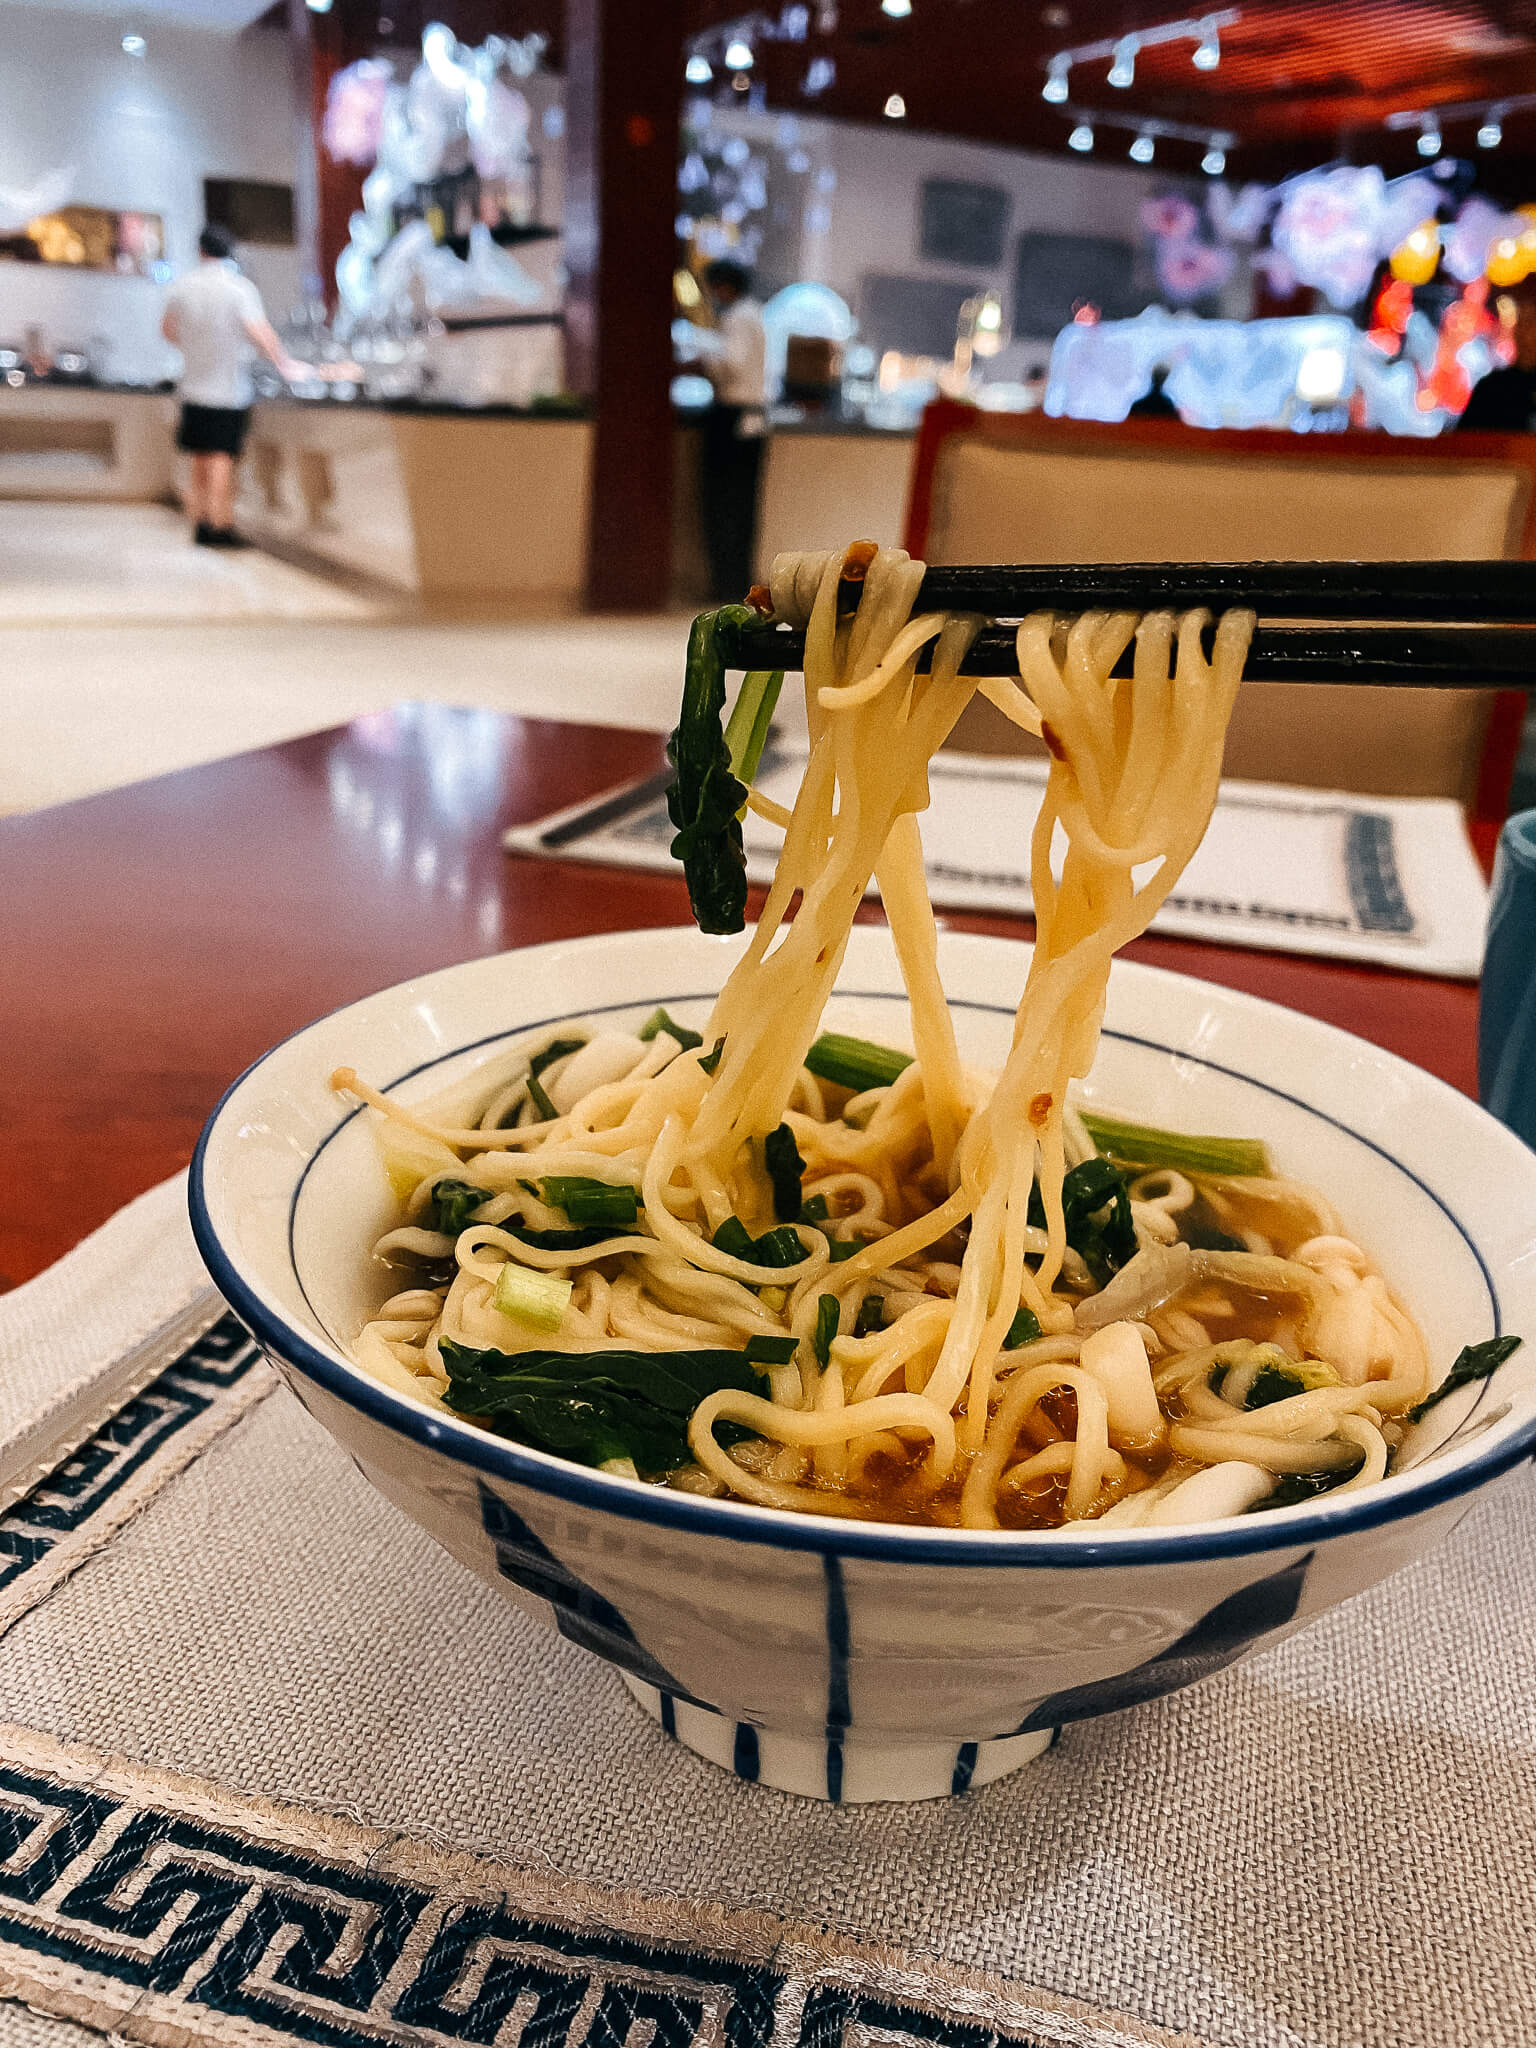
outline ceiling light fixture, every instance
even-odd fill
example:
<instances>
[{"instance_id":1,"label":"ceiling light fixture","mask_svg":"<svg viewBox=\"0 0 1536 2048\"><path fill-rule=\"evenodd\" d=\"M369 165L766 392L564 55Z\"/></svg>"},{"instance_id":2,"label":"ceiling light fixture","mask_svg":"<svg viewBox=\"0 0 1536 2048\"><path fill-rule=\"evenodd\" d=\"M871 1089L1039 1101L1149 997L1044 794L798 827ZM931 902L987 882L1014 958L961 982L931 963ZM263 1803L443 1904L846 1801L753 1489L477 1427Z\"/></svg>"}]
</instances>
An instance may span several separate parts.
<instances>
[{"instance_id":1,"label":"ceiling light fixture","mask_svg":"<svg viewBox=\"0 0 1536 2048\"><path fill-rule=\"evenodd\" d=\"M754 54L749 44L738 35L729 43L724 54L724 64L732 70L748 70L754 65Z\"/></svg>"},{"instance_id":2,"label":"ceiling light fixture","mask_svg":"<svg viewBox=\"0 0 1536 2048\"><path fill-rule=\"evenodd\" d=\"M1226 152L1214 139L1201 160L1201 169L1209 176L1218 177L1226 170Z\"/></svg>"},{"instance_id":3,"label":"ceiling light fixture","mask_svg":"<svg viewBox=\"0 0 1536 2048\"><path fill-rule=\"evenodd\" d=\"M1068 75L1070 70L1070 59L1063 56L1056 56L1051 59L1048 66L1048 74L1042 90L1042 97L1051 104L1062 104L1068 99L1069 93Z\"/></svg>"},{"instance_id":4,"label":"ceiling light fixture","mask_svg":"<svg viewBox=\"0 0 1536 2048\"><path fill-rule=\"evenodd\" d=\"M1211 71L1217 68L1220 62L1219 26L1214 19L1207 19L1202 25L1202 37L1192 56L1192 62L1195 68L1202 71Z\"/></svg>"},{"instance_id":5,"label":"ceiling light fixture","mask_svg":"<svg viewBox=\"0 0 1536 2048\"><path fill-rule=\"evenodd\" d=\"M881 0L881 11L889 17L900 19L909 17L912 13L912 0Z\"/></svg>"},{"instance_id":6,"label":"ceiling light fixture","mask_svg":"<svg viewBox=\"0 0 1536 2048\"><path fill-rule=\"evenodd\" d=\"M713 69L707 57L699 53L695 53L688 58L685 68L685 81L691 85L702 85L710 83L713 77Z\"/></svg>"},{"instance_id":7,"label":"ceiling light fixture","mask_svg":"<svg viewBox=\"0 0 1536 2048\"><path fill-rule=\"evenodd\" d=\"M1477 131L1475 139L1478 147L1482 149L1494 149L1501 145L1503 134L1500 108L1493 108L1488 111Z\"/></svg>"},{"instance_id":8,"label":"ceiling light fixture","mask_svg":"<svg viewBox=\"0 0 1536 2048\"><path fill-rule=\"evenodd\" d=\"M146 55L147 45L143 36L133 32L128 32L121 37L121 47L123 52L133 58L140 59Z\"/></svg>"},{"instance_id":9,"label":"ceiling light fixture","mask_svg":"<svg viewBox=\"0 0 1536 2048\"><path fill-rule=\"evenodd\" d=\"M1131 160L1144 165L1153 162L1155 155L1155 141L1153 135L1144 131L1137 135L1130 145L1129 153Z\"/></svg>"},{"instance_id":10,"label":"ceiling light fixture","mask_svg":"<svg viewBox=\"0 0 1536 2048\"><path fill-rule=\"evenodd\" d=\"M1086 123L1079 123L1070 133L1067 139L1068 147L1077 153L1091 153L1094 145L1094 131L1091 125Z\"/></svg>"},{"instance_id":11,"label":"ceiling light fixture","mask_svg":"<svg viewBox=\"0 0 1536 2048\"><path fill-rule=\"evenodd\" d=\"M1125 36L1114 46L1113 61L1108 76L1108 83L1115 88L1127 89L1134 83L1136 55L1141 45L1135 36Z\"/></svg>"},{"instance_id":12,"label":"ceiling light fixture","mask_svg":"<svg viewBox=\"0 0 1536 2048\"><path fill-rule=\"evenodd\" d=\"M1425 115L1421 121L1420 130L1416 145L1417 153L1424 158L1435 158L1440 154L1442 146L1442 134L1435 115Z\"/></svg>"},{"instance_id":13,"label":"ceiling light fixture","mask_svg":"<svg viewBox=\"0 0 1536 2048\"><path fill-rule=\"evenodd\" d=\"M905 118L907 110L905 101L900 94L892 93L886 100L883 111L886 118L894 120L899 120Z\"/></svg>"}]
</instances>

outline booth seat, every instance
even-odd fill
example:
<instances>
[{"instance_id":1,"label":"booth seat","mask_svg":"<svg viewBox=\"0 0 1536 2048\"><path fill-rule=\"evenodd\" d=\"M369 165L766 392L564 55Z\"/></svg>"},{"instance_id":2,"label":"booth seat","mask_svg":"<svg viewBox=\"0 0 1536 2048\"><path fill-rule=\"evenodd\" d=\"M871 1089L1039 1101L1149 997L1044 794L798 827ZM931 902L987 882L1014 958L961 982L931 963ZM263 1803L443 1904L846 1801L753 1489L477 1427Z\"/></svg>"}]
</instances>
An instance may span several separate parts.
<instances>
[{"instance_id":1,"label":"booth seat","mask_svg":"<svg viewBox=\"0 0 1536 2048\"><path fill-rule=\"evenodd\" d=\"M1536 437L1482 436L1412 443L1383 436L1207 433L1159 420L1107 426L1032 416L1001 416L942 401L926 414L914 453L905 546L931 563L1019 562L1467 559L1536 556ZM1245 683L1229 733L1224 769L1230 775L1379 794L1454 795L1480 814L1501 816L1524 708L1519 693L1367 687L1341 682L1335 686ZM1035 750L1036 745L983 702L967 711L949 744L972 751Z\"/></svg>"}]
</instances>

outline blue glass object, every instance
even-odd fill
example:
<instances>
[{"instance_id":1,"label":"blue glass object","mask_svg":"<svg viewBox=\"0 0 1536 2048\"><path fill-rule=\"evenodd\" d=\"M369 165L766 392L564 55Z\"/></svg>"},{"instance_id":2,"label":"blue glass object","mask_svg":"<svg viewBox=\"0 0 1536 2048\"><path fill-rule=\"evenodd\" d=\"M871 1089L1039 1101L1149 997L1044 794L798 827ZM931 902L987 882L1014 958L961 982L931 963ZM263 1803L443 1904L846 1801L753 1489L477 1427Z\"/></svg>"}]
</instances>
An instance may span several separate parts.
<instances>
[{"instance_id":1,"label":"blue glass object","mask_svg":"<svg viewBox=\"0 0 1536 2048\"><path fill-rule=\"evenodd\" d=\"M1536 1146L1536 809L1511 816L1501 831L1494 874L1480 998L1478 1061L1480 1100L1486 1108L1531 1145Z\"/></svg>"}]
</instances>

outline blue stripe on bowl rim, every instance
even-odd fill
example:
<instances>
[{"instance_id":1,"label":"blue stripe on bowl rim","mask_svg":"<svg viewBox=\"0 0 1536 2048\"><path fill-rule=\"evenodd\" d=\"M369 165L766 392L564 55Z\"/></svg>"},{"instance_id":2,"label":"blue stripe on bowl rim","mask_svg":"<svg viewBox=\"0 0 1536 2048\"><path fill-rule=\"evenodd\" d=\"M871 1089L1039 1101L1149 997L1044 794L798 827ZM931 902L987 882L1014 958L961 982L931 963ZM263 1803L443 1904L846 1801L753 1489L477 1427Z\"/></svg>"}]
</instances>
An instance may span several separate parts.
<instances>
[{"instance_id":1,"label":"blue stripe on bowl rim","mask_svg":"<svg viewBox=\"0 0 1536 2048\"><path fill-rule=\"evenodd\" d=\"M595 1471L515 1444L397 1394L356 1366L330 1356L268 1306L242 1276L214 1229L205 1190L208 1147L228 1103L267 1059L327 1018L321 1017L289 1034L247 1067L224 1091L200 1134L189 1171L189 1211L194 1240L216 1286L260 1343L326 1391L398 1434L471 1470L600 1512L714 1538L838 1558L972 1568L1079 1570L1205 1561L1308 1546L1424 1513L1491 1481L1529 1456L1536 1441L1536 1413L1508 1437L1453 1469L1436 1474L1432 1460L1414 1470L1411 1485L1384 1495L1374 1487L1328 1507L1282 1509L1199 1534L1121 1531L1096 1539L1028 1531L975 1532L832 1520L739 1502L708 1499ZM1258 1089L1341 1131L1407 1178L1438 1208L1468 1247L1487 1289L1495 1336L1503 1329L1494 1277L1468 1229L1440 1194L1385 1147L1317 1106L1249 1073L1158 1040L1106 1027L1103 1036L1185 1061ZM390 1090L468 1053L580 1017L715 1000L716 989L639 997L528 1021L438 1053L385 1084ZM309 1173L329 1144L363 1109L359 1104L340 1118L306 1162L289 1202L289 1255L295 1283L314 1316L293 1252L297 1207ZM906 1002L904 991L837 988L834 995L851 1001ZM958 997L954 1007L1012 1017L1013 1007ZM1492 1383L1485 1380L1461 1430L1471 1421ZM1436 1088L1450 1086L1415 1070Z\"/></svg>"}]
</instances>

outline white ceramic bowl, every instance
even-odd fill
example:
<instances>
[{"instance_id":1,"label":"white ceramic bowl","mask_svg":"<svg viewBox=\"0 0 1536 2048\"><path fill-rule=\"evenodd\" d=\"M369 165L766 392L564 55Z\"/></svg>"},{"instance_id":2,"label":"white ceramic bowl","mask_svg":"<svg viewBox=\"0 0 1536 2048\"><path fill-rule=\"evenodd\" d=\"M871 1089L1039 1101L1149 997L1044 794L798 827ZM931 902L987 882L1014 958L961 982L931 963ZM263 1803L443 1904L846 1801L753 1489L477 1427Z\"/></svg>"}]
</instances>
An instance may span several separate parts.
<instances>
[{"instance_id":1,"label":"white ceramic bowl","mask_svg":"<svg viewBox=\"0 0 1536 2048\"><path fill-rule=\"evenodd\" d=\"M1479 1489L1529 1453L1536 1430L1536 1341L1486 1383L1445 1400L1418 1431L1409 1470L1359 1494L1217 1524L1081 1537L914 1529L802 1517L650 1487L521 1448L393 1393L351 1364L346 1346L383 1292L367 1250L392 1208L364 1118L331 1095L326 1076L346 1063L410 1101L462 1076L511 1037L575 1015L636 1023L658 1005L697 1025L743 943L675 929L586 939L475 961L378 994L310 1025L262 1058L229 1091L206 1127L191 1173L192 1225L213 1277L304 1402L385 1494L475 1572L609 1663L671 1734L739 1775L825 1799L918 1798L985 1783L1047 1746L1059 1725L1154 1698L1222 1667L1409 1563L1454 1527ZM1536 1156L1462 1095L1351 1035L1219 987L1117 963L1091 1099L1174 1127L1267 1138L1280 1165L1325 1189L1418 1316L1441 1372L1463 1344L1509 1329L1536 1334ZM1015 943L945 935L942 967L966 1057L1000 1066L1028 953ZM890 1043L910 1043L899 978L884 930L856 929L827 1023Z\"/></svg>"}]
</instances>

